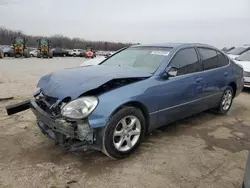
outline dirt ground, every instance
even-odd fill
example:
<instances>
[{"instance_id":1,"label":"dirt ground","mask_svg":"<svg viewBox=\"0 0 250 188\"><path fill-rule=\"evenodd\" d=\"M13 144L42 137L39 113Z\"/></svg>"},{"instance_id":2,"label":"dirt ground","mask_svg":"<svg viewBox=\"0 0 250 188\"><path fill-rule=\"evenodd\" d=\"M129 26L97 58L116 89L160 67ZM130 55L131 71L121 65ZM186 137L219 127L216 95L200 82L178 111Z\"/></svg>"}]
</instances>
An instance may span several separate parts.
<instances>
[{"instance_id":1,"label":"dirt ground","mask_svg":"<svg viewBox=\"0 0 250 188\"><path fill-rule=\"evenodd\" d=\"M86 187L105 188L142 188L146 187L159 188L176 187L191 188L218 187L233 188L241 186L247 155L247 151L250 147L250 90L245 90L235 99L230 112L227 116L219 116L209 112L202 113L155 131L144 141L139 149L129 157L123 160L111 160L100 152L74 153L68 153L55 146L52 140L43 135L36 125L34 115L28 110L17 115L7 116L4 107L9 104L30 98L36 90L36 84L41 76L49 72L78 65L85 60L78 58L29 59L9 59L0 59L0 97L14 96L14 100L0 102L0 188L7 188L11 187L26 188L82 188Z\"/></svg>"}]
</instances>

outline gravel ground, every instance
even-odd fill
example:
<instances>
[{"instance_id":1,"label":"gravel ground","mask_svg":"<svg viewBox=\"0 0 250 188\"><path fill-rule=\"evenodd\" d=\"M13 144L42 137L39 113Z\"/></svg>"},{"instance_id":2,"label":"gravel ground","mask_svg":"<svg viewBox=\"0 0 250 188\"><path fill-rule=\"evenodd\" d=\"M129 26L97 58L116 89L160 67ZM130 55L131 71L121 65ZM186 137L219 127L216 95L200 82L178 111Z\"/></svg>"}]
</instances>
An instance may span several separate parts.
<instances>
[{"instance_id":1,"label":"gravel ground","mask_svg":"<svg viewBox=\"0 0 250 188\"><path fill-rule=\"evenodd\" d=\"M29 110L12 116L7 116L4 107L9 104L30 98L36 89L36 84L41 76L52 71L79 65L85 60L80 58L26 59L16 59L6 58L0 60L0 98L13 96L15 100L0 102L0 188L14 187L23 188L78 188L82 187L109 188L131 188L150 187L155 188L178 187L192 188L217 187L233 188L241 186L247 155L247 151L250 147L250 90L245 90L235 99L230 112L227 116L219 116L209 112L202 113L155 131L144 141L139 149L129 157L123 160L111 160L100 152L68 153L55 146L52 140L43 135L36 125L34 116Z\"/></svg>"}]
</instances>

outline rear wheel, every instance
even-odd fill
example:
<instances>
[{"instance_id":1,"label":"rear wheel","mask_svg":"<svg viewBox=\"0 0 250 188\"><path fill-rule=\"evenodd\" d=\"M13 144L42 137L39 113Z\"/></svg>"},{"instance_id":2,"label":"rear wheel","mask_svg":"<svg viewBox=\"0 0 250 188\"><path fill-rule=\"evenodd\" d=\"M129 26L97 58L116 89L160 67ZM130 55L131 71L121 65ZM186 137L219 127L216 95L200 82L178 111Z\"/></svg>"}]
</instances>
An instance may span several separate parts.
<instances>
[{"instance_id":1,"label":"rear wheel","mask_svg":"<svg viewBox=\"0 0 250 188\"><path fill-rule=\"evenodd\" d=\"M37 58L41 58L41 54L40 50L38 51L37 52Z\"/></svg>"},{"instance_id":2,"label":"rear wheel","mask_svg":"<svg viewBox=\"0 0 250 188\"><path fill-rule=\"evenodd\" d=\"M25 49L24 52L24 57L27 58L29 57L29 53L27 49Z\"/></svg>"},{"instance_id":3,"label":"rear wheel","mask_svg":"<svg viewBox=\"0 0 250 188\"><path fill-rule=\"evenodd\" d=\"M217 113L224 115L227 114L231 107L233 101L234 95L234 94L233 90L231 86L228 86L224 92L219 105L215 110Z\"/></svg>"},{"instance_id":4,"label":"rear wheel","mask_svg":"<svg viewBox=\"0 0 250 188\"><path fill-rule=\"evenodd\" d=\"M141 111L142 110L132 107L125 107L120 110L114 115L113 115L108 123L104 129L103 142L103 152L107 155L112 158L124 158L126 157L139 146L142 139L145 133L145 126L146 124L144 116Z\"/></svg>"},{"instance_id":5,"label":"rear wheel","mask_svg":"<svg viewBox=\"0 0 250 188\"><path fill-rule=\"evenodd\" d=\"M48 54L49 58L53 58L53 52L51 51L50 50Z\"/></svg>"}]
</instances>

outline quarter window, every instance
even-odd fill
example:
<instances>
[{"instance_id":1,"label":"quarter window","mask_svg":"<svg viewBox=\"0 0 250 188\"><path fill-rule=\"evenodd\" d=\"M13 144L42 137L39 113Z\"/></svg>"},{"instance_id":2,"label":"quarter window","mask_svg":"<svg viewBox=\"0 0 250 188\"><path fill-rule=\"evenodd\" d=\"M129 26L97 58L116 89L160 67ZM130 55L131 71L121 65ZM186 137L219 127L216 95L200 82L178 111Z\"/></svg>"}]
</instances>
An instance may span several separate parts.
<instances>
[{"instance_id":1,"label":"quarter window","mask_svg":"<svg viewBox=\"0 0 250 188\"><path fill-rule=\"evenodd\" d=\"M178 51L172 60L170 66L177 69L177 75L182 75L197 72L201 71L201 65L198 59L197 54L194 48L189 48L185 49Z\"/></svg>"},{"instance_id":2,"label":"quarter window","mask_svg":"<svg viewBox=\"0 0 250 188\"><path fill-rule=\"evenodd\" d=\"M227 57L223 54L219 52L217 52L219 60L219 65L220 67L225 66L229 64L229 61Z\"/></svg>"}]
</instances>

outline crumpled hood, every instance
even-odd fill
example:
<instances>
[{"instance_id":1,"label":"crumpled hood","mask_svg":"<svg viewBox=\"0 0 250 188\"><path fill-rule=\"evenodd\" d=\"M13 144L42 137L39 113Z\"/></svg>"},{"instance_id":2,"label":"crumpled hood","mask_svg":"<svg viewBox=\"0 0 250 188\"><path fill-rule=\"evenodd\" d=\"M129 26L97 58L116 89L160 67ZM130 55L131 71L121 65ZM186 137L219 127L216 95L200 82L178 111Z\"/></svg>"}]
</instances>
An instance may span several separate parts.
<instances>
[{"instance_id":1,"label":"crumpled hood","mask_svg":"<svg viewBox=\"0 0 250 188\"><path fill-rule=\"evenodd\" d=\"M71 97L72 100L78 97L82 94L90 90L95 89L109 81L113 79L128 78L141 78L150 77L152 74L141 71L133 68L127 67L112 66L96 65L98 66L79 67L67 69L60 71L51 73L42 77L38 82L37 87L41 89L42 92L46 95L57 98L61 100L67 97Z\"/></svg>"}]
</instances>

